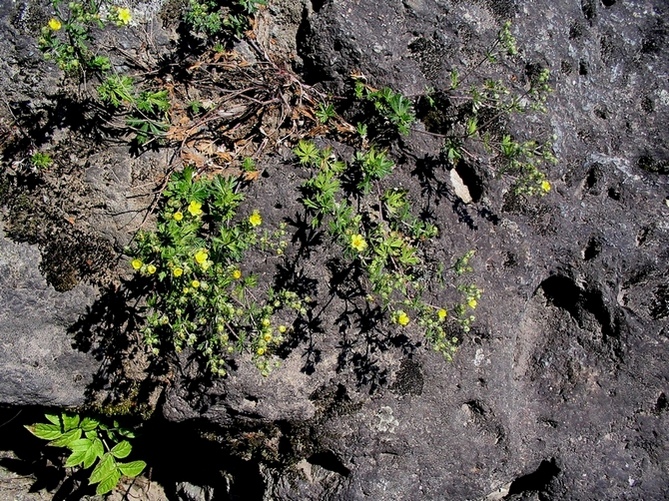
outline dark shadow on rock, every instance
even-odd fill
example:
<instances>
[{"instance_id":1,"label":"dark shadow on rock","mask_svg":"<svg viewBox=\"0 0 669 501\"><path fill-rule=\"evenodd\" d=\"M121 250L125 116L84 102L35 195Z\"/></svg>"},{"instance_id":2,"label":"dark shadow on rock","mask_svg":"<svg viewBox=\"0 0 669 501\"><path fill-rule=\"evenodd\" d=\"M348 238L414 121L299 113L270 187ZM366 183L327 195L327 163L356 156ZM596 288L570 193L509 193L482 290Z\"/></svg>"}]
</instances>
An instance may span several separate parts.
<instances>
[{"instance_id":1,"label":"dark shadow on rock","mask_svg":"<svg viewBox=\"0 0 669 501\"><path fill-rule=\"evenodd\" d=\"M104 404L113 408L117 405L123 405L128 412L139 411L138 405L148 402L149 396L159 384L157 378L168 370L166 361L155 360L146 369L146 377L141 380L128 374L134 363L147 364L141 361L143 345L137 342L138 330L142 323L142 316L139 304L140 298L146 296L148 283L139 277L118 286L110 286L67 331L74 337L73 347L83 352L93 354L100 363L100 367L87 389L86 396L89 402L95 402L100 391L106 394Z\"/></svg>"},{"instance_id":2,"label":"dark shadow on rock","mask_svg":"<svg viewBox=\"0 0 669 501\"><path fill-rule=\"evenodd\" d=\"M556 465L555 457L549 460L543 460L535 471L529 474L519 477L512 482L508 494L509 496L528 492L543 492L562 470Z\"/></svg>"}]
</instances>

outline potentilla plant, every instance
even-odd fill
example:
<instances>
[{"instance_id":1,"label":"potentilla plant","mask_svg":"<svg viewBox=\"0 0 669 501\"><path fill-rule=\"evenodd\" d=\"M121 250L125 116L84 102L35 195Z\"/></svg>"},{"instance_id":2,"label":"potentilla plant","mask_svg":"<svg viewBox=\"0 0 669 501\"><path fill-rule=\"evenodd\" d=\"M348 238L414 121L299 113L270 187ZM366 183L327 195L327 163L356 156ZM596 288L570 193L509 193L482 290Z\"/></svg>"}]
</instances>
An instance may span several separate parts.
<instances>
[{"instance_id":1,"label":"potentilla plant","mask_svg":"<svg viewBox=\"0 0 669 501\"><path fill-rule=\"evenodd\" d=\"M277 364L272 355L297 316L306 314L306 302L293 291L268 289L259 291L256 277L248 271L245 260L249 250L283 252L286 246L284 226L273 232L264 231L262 214L256 209L248 211L243 217L238 213L243 199L235 179L217 176L210 179L194 177L193 169L187 168L173 176L163 194L166 200L155 231L138 234L131 265L136 272L150 282L152 291L147 300L148 312L143 332L145 340L156 356L172 350L193 349L214 376L226 375L229 358L238 353L249 353L264 376Z\"/></svg>"},{"instance_id":2,"label":"potentilla plant","mask_svg":"<svg viewBox=\"0 0 669 501\"><path fill-rule=\"evenodd\" d=\"M102 2L92 1L79 2L75 1L66 3L61 0L52 0L54 14L42 29L38 44L40 49L44 54L45 59L54 61L65 73L75 73L87 68L103 72L111 69L111 63L109 57L97 54L91 47L92 33L94 29L101 29L108 25L112 25L120 27L128 25L133 18L129 8L121 6L110 6L104 15L101 10Z\"/></svg>"},{"instance_id":3,"label":"potentilla plant","mask_svg":"<svg viewBox=\"0 0 669 501\"><path fill-rule=\"evenodd\" d=\"M302 186L302 200L312 227L316 228L325 227L335 243L339 245L344 256L360 269L368 279L367 301L381 306L391 322L403 328L414 322L421 328L432 347L449 359L456 349L457 339L449 333L449 315L445 306L432 304L426 299L427 295L425 277L430 276L430 270L423 257L423 246L439 234L436 226L413 215L407 192L396 187L382 191L378 182L389 176L395 167L385 152L372 147L367 150L356 153L350 164L337 159L329 148L320 149L311 141L301 141L294 151L300 164L312 170L312 176ZM453 319L466 333L474 319L471 313L476 307L482 291L472 284L456 290L464 296L462 303L453 307Z\"/></svg>"}]
</instances>

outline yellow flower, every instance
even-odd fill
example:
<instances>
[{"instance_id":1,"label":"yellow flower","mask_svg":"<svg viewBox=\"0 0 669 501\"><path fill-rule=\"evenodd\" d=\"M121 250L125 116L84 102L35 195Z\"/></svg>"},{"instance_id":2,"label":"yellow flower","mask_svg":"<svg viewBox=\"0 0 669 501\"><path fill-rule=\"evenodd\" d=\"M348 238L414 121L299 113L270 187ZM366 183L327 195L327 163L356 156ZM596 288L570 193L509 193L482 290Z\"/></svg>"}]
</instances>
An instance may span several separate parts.
<instances>
[{"instance_id":1,"label":"yellow flower","mask_svg":"<svg viewBox=\"0 0 669 501\"><path fill-rule=\"evenodd\" d=\"M263 318L261 322L261 324L265 327L271 326L270 325L270 320L267 318Z\"/></svg>"},{"instance_id":2,"label":"yellow flower","mask_svg":"<svg viewBox=\"0 0 669 501\"><path fill-rule=\"evenodd\" d=\"M132 267L136 270L139 270L142 266L143 265L142 261L138 259L134 259L131 263Z\"/></svg>"},{"instance_id":3,"label":"yellow flower","mask_svg":"<svg viewBox=\"0 0 669 501\"><path fill-rule=\"evenodd\" d=\"M188 294L190 292L190 288L186 287L183 288L183 293L186 294Z\"/></svg>"},{"instance_id":4,"label":"yellow flower","mask_svg":"<svg viewBox=\"0 0 669 501\"><path fill-rule=\"evenodd\" d=\"M119 21L122 25L126 25L130 23L132 16L129 9L127 8L117 7L117 14Z\"/></svg>"},{"instance_id":5,"label":"yellow flower","mask_svg":"<svg viewBox=\"0 0 669 501\"><path fill-rule=\"evenodd\" d=\"M367 247L367 243L362 235L358 234L355 234L351 236L351 245L356 251L360 252L364 251Z\"/></svg>"},{"instance_id":6,"label":"yellow flower","mask_svg":"<svg viewBox=\"0 0 669 501\"><path fill-rule=\"evenodd\" d=\"M149 264L147 267L147 273L150 275L155 273L156 271L156 266L152 265L154 264Z\"/></svg>"},{"instance_id":7,"label":"yellow flower","mask_svg":"<svg viewBox=\"0 0 669 501\"><path fill-rule=\"evenodd\" d=\"M474 297L468 299L468 304L470 308L475 309L477 306L477 302L476 298L472 298Z\"/></svg>"},{"instance_id":8,"label":"yellow flower","mask_svg":"<svg viewBox=\"0 0 669 501\"><path fill-rule=\"evenodd\" d=\"M183 218L183 213L179 211L179 212L174 213L173 218L177 221L181 221Z\"/></svg>"},{"instance_id":9,"label":"yellow flower","mask_svg":"<svg viewBox=\"0 0 669 501\"><path fill-rule=\"evenodd\" d=\"M199 202L195 201L191 201L189 205L187 210L192 216L196 217L202 214L202 209L201 211L202 204Z\"/></svg>"},{"instance_id":10,"label":"yellow flower","mask_svg":"<svg viewBox=\"0 0 669 501\"><path fill-rule=\"evenodd\" d=\"M264 347L259 347L256 352L257 354L257 355L261 356L265 354L266 351Z\"/></svg>"},{"instance_id":11,"label":"yellow flower","mask_svg":"<svg viewBox=\"0 0 669 501\"><path fill-rule=\"evenodd\" d=\"M249 223L254 227L258 226L262 224L262 218L258 210L254 210L248 219Z\"/></svg>"},{"instance_id":12,"label":"yellow flower","mask_svg":"<svg viewBox=\"0 0 669 501\"><path fill-rule=\"evenodd\" d=\"M284 333L287 331L287 327L284 325L280 325L278 328L279 333L283 334Z\"/></svg>"},{"instance_id":13,"label":"yellow flower","mask_svg":"<svg viewBox=\"0 0 669 501\"><path fill-rule=\"evenodd\" d=\"M199 288L201 284L200 283L198 280L194 280L191 282L191 286L195 289Z\"/></svg>"},{"instance_id":14,"label":"yellow flower","mask_svg":"<svg viewBox=\"0 0 669 501\"><path fill-rule=\"evenodd\" d=\"M51 18L48 22L48 26L51 30L56 31L60 30L62 28L62 24L59 20L55 18Z\"/></svg>"},{"instance_id":15,"label":"yellow flower","mask_svg":"<svg viewBox=\"0 0 669 501\"><path fill-rule=\"evenodd\" d=\"M234 271L233 269L232 275L233 279L238 280L242 277L242 273L241 270L237 269L235 269Z\"/></svg>"},{"instance_id":16,"label":"yellow flower","mask_svg":"<svg viewBox=\"0 0 669 501\"><path fill-rule=\"evenodd\" d=\"M196 252L196 253L194 257L196 262L201 265L207 261L208 257L208 253L207 249L201 249Z\"/></svg>"},{"instance_id":17,"label":"yellow flower","mask_svg":"<svg viewBox=\"0 0 669 501\"><path fill-rule=\"evenodd\" d=\"M396 320L398 324L402 326L406 326L410 321L410 320L409 316L404 312L405 311L399 310L396 315Z\"/></svg>"},{"instance_id":18,"label":"yellow flower","mask_svg":"<svg viewBox=\"0 0 669 501\"><path fill-rule=\"evenodd\" d=\"M175 268L174 268L172 272L174 277L180 277L183 273L183 269L179 267Z\"/></svg>"},{"instance_id":19,"label":"yellow flower","mask_svg":"<svg viewBox=\"0 0 669 501\"><path fill-rule=\"evenodd\" d=\"M548 193L551 189L551 185L549 181L545 180L541 182L541 188L544 193Z\"/></svg>"},{"instance_id":20,"label":"yellow flower","mask_svg":"<svg viewBox=\"0 0 669 501\"><path fill-rule=\"evenodd\" d=\"M272 339L272 335L269 333L265 333L263 336L264 341L266 342L270 342Z\"/></svg>"},{"instance_id":21,"label":"yellow flower","mask_svg":"<svg viewBox=\"0 0 669 501\"><path fill-rule=\"evenodd\" d=\"M438 310L437 315L440 321L444 321L446 318L448 313L446 312L448 311L442 308Z\"/></svg>"}]
</instances>

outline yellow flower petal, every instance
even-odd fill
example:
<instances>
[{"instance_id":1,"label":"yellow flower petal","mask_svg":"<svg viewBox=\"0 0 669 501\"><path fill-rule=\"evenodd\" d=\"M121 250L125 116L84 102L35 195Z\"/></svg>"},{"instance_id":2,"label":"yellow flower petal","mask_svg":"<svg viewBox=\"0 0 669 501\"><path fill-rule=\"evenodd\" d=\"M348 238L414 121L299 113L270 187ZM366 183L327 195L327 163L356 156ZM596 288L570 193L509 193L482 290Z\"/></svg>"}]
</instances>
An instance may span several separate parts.
<instances>
[{"instance_id":1,"label":"yellow flower petal","mask_svg":"<svg viewBox=\"0 0 669 501\"><path fill-rule=\"evenodd\" d=\"M201 284L200 283L198 280L194 280L191 282L191 286L195 289L199 288Z\"/></svg>"},{"instance_id":2,"label":"yellow flower petal","mask_svg":"<svg viewBox=\"0 0 669 501\"><path fill-rule=\"evenodd\" d=\"M438 310L437 315L440 321L441 321L445 320L448 314L446 309L445 311L443 308Z\"/></svg>"},{"instance_id":3,"label":"yellow flower petal","mask_svg":"<svg viewBox=\"0 0 669 501\"><path fill-rule=\"evenodd\" d=\"M173 218L177 221L181 221L183 218L183 213L179 211L179 212L174 213Z\"/></svg>"},{"instance_id":4,"label":"yellow flower petal","mask_svg":"<svg viewBox=\"0 0 669 501\"><path fill-rule=\"evenodd\" d=\"M235 269L232 273L232 275L233 279L238 280L242 277L242 273L241 270L237 269Z\"/></svg>"},{"instance_id":5,"label":"yellow flower petal","mask_svg":"<svg viewBox=\"0 0 669 501\"><path fill-rule=\"evenodd\" d=\"M183 273L183 269L179 267L175 268L174 268L172 272L174 277L180 277Z\"/></svg>"},{"instance_id":6,"label":"yellow flower petal","mask_svg":"<svg viewBox=\"0 0 669 501\"><path fill-rule=\"evenodd\" d=\"M138 259L134 259L131 263L132 267L136 270L139 270L142 266L143 265L142 261Z\"/></svg>"},{"instance_id":7,"label":"yellow flower petal","mask_svg":"<svg viewBox=\"0 0 669 501\"><path fill-rule=\"evenodd\" d=\"M551 189L551 185L549 181L545 180L541 182L541 188L544 193L548 193Z\"/></svg>"},{"instance_id":8,"label":"yellow flower petal","mask_svg":"<svg viewBox=\"0 0 669 501\"><path fill-rule=\"evenodd\" d=\"M147 273L150 275L155 273L157 269L153 264L149 264L147 267Z\"/></svg>"}]
</instances>

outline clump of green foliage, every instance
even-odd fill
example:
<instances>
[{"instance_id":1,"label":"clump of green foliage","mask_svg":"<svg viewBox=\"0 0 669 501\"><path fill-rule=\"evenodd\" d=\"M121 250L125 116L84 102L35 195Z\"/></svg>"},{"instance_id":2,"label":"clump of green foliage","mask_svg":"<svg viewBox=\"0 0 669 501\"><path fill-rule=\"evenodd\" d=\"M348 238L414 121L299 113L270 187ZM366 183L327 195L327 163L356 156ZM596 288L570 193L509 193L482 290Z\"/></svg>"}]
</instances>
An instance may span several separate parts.
<instances>
[{"instance_id":1,"label":"clump of green foliage","mask_svg":"<svg viewBox=\"0 0 669 501\"><path fill-rule=\"evenodd\" d=\"M224 9L219 0L190 0L184 15L185 22L193 34L208 37L216 37L227 31L240 39L249 27L249 17L255 15L259 8L267 4L266 0L236 0L227 4Z\"/></svg>"},{"instance_id":2,"label":"clump of green foliage","mask_svg":"<svg viewBox=\"0 0 669 501\"><path fill-rule=\"evenodd\" d=\"M410 128L416 119L412 103L410 99L388 87L384 87L380 89L376 89L365 83L363 77L355 77L355 95L357 99L365 100L373 104L375 110L382 118L385 122L385 125L394 128L399 134L404 135L409 134Z\"/></svg>"},{"instance_id":3,"label":"clump of green foliage","mask_svg":"<svg viewBox=\"0 0 669 501\"><path fill-rule=\"evenodd\" d=\"M481 143L492 157L496 158L499 165L499 174L509 175L514 179L513 186L514 193L531 196L547 194L552 188L542 168L548 164L553 164L558 161L553 154L551 140L518 140L510 134L500 133L500 122L512 114L534 112L545 113L547 96L551 93L549 70L544 68L531 72L526 88L507 84L501 80L487 79L481 83L467 84L474 77L474 70L485 63L498 64L502 59L515 57L518 52L516 41L510 30L510 22L506 22L499 32L497 38L481 61L462 75L456 68L451 71L450 88L435 92L433 88L424 98L429 110L426 118L436 117L445 138L444 151L446 157L451 166L476 157L468 149L467 145L472 142Z\"/></svg>"},{"instance_id":4,"label":"clump of green foliage","mask_svg":"<svg viewBox=\"0 0 669 501\"><path fill-rule=\"evenodd\" d=\"M397 188L381 190L379 182L393 173L394 165L384 152L372 147L366 151L359 151L350 164L335 158L329 148L320 149L312 142L302 140L294 150L300 164L313 170L313 176L304 182L302 202L306 209L312 228L325 228L332 239L342 250L344 256L363 271L370 285L367 300L379 304L388 314L391 321L403 327L408 325L414 317L433 348L449 359L456 348L457 339L448 333L447 324L448 313L444 305L432 305L427 300L427 281L431 274L422 253L424 245L439 234L436 226L413 215L407 191ZM455 308L455 321L468 330L472 319L470 313L477 305L473 298L479 299L481 291L472 287L462 291L465 295L464 303Z\"/></svg>"},{"instance_id":5,"label":"clump of green foliage","mask_svg":"<svg viewBox=\"0 0 669 501\"><path fill-rule=\"evenodd\" d=\"M48 446L60 447L69 449L70 453L63 466L70 468L78 467L88 469L94 466L89 478L89 485L97 485L95 494L102 495L112 491L123 476L132 478L137 476L146 468L146 462L139 460L128 462L117 461L126 458L132 453L132 446L129 441L135 437L134 431L122 427L115 420L111 426L91 417L82 417L77 414L62 412L58 414L45 414L48 423L38 423L25 427L36 437L49 441Z\"/></svg>"},{"instance_id":6,"label":"clump of green foliage","mask_svg":"<svg viewBox=\"0 0 669 501\"><path fill-rule=\"evenodd\" d=\"M46 169L52 165L53 161L52 157L48 153L40 152L36 152L30 157L30 161L32 166L37 169Z\"/></svg>"},{"instance_id":7,"label":"clump of green foliage","mask_svg":"<svg viewBox=\"0 0 669 501\"><path fill-rule=\"evenodd\" d=\"M88 1L75 1L66 3L61 0L52 0L54 15L42 29L38 44L44 55L45 59L53 61L66 73L74 73L88 69L96 71L107 71L112 67L109 57L96 54L90 45L92 34L95 29L101 29L108 25L124 26L130 23L131 17L129 9L120 7L112 7L107 16L102 15L99 2L94 0Z\"/></svg>"},{"instance_id":8,"label":"clump of green foliage","mask_svg":"<svg viewBox=\"0 0 669 501\"><path fill-rule=\"evenodd\" d=\"M128 114L126 121L127 126L134 132L137 144L146 145L150 140L162 138L170 127L168 112L171 106L168 91L164 89L158 90L137 90L131 77L124 75L113 74L106 77L97 89L100 100L116 109L124 109Z\"/></svg>"},{"instance_id":9,"label":"clump of green foliage","mask_svg":"<svg viewBox=\"0 0 669 501\"><path fill-rule=\"evenodd\" d=\"M144 339L156 355L173 350L179 352L187 347L195 349L213 375L225 376L228 359L236 353L250 353L262 374L268 374L275 364L272 354L297 316L306 314L306 301L293 292L286 290L258 290L256 277L250 273L244 256L252 249L281 255L287 244L284 225L272 233L261 230L262 216L256 209L242 219L238 213L244 198L235 179L217 176L210 179L194 177L194 171L188 168L173 176L163 194L166 199L156 230L138 234L131 264L136 271L152 283L152 291L147 301L148 311Z\"/></svg>"}]
</instances>

